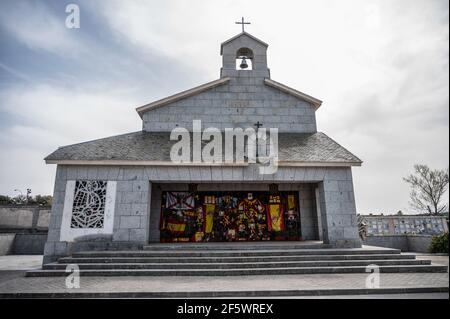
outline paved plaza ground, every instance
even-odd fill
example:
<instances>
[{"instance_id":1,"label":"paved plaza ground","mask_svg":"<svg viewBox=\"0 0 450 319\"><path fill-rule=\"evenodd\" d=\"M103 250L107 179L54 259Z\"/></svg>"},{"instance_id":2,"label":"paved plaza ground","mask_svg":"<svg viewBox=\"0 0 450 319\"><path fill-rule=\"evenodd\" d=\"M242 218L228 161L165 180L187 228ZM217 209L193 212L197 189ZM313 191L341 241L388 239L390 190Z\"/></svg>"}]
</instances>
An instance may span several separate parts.
<instances>
[{"instance_id":1,"label":"paved plaza ground","mask_svg":"<svg viewBox=\"0 0 450 319\"><path fill-rule=\"evenodd\" d=\"M273 297L286 298L429 298L448 299L449 273L388 273L380 274L380 289L386 289L375 294L370 289L366 289L366 279L368 274L329 274L307 275L253 276L230 276L216 277L206 276L184 277L80 277L80 289L68 289L65 285L65 277L24 277L25 270L41 268L42 256L0 256L0 296L4 298L16 294L35 294L47 297L52 294L57 297L71 296L88 297L96 296L105 297L147 297L151 298L176 296L181 297L203 297L199 292L208 292L220 297L242 296L244 292L255 291L266 293L270 296L272 291ZM424 254L417 254L417 259L431 259L433 263L449 265L449 257ZM432 293L401 293L401 288L440 288ZM388 292L393 288L398 289L394 295ZM448 291L438 291L446 287ZM341 294L346 289L345 295ZM355 290L355 294L350 293Z\"/></svg>"}]
</instances>

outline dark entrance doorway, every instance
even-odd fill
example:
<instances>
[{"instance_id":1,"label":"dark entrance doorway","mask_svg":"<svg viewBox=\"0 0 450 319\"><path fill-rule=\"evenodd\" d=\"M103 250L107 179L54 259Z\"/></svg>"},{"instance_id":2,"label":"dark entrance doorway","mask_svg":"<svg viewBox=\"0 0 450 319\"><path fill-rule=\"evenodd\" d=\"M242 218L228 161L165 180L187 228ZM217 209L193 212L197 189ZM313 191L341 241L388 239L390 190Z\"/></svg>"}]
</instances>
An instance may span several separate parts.
<instances>
[{"instance_id":1,"label":"dark entrance doorway","mask_svg":"<svg viewBox=\"0 0 450 319\"><path fill-rule=\"evenodd\" d=\"M264 192L260 191L252 192L243 191L235 192L206 192L162 191L160 227L160 242L198 242L249 241L296 240L301 240L298 192Z\"/></svg>"}]
</instances>

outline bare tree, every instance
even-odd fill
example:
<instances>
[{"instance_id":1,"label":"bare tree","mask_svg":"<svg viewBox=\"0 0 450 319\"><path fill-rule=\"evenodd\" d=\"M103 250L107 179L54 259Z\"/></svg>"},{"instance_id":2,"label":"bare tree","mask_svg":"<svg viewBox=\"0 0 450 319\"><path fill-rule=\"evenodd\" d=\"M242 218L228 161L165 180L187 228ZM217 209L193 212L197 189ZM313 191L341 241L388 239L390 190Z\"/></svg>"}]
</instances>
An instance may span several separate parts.
<instances>
[{"instance_id":1,"label":"bare tree","mask_svg":"<svg viewBox=\"0 0 450 319\"><path fill-rule=\"evenodd\" d=\"M431 214L438 214L443 212L447 206L440 204L441 200L447 189L449 181L449 169L436 170L432 170L426 165L415 164L414 167L415 172L404 178L404 181L410 184L411 188L410 198L411 200L410 204L414 209Z\"/></svg>"}]
</instances>

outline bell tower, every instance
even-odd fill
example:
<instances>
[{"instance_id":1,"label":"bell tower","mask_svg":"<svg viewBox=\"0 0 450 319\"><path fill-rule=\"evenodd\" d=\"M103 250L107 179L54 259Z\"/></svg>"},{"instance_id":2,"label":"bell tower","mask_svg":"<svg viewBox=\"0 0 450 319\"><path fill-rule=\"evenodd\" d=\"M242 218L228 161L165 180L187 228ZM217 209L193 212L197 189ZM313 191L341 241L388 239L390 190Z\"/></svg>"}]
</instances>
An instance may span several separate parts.
<instances>
[{"instance_id":1,"label":"bell tower","mask_svg":"<svg viewBox=\"0 0 450 319\"><path fill-rule=\"evenodd\" d=\"M221 72L221 77L249 77L270 78L270 72L267 65L267 52L268 44L251 35L244 30L244 24L250 24L242 19L242 22L235 22L238 24L242 24L242 32L221 44L222 65Z\"/></svg>"}]
</instances>

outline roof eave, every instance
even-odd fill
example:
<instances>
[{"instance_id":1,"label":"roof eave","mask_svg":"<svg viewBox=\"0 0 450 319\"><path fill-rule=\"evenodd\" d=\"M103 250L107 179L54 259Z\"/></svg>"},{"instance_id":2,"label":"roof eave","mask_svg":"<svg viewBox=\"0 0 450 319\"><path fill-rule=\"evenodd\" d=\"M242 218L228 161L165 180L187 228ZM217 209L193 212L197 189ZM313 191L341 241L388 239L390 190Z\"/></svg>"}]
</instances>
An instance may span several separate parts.
<instances>
[{"instance_id":1,"label":"roof eave","mask_svg":"<svg viewBox=\"0 0 450 319\"><path fill-rule=\"evenodd\" d=\"M250 164L246 162L226 163L210 163L204 162L180 163L176 163L169 161L156 161L134 160L67 160L49 159L45 159L46 164L71 165L90 165L131 166L209 166L213 167L222 166L247 166ZM358 161L350 162L307 162L285 161L279 161L277 166L296 167L344 167L361 166L362 162Z\"/></svg>"},{"instance_id":2,"label":"roof eave","mask_svg":"<svg viewBox=\"0 0 450 319\"><path fill-rule=\"evenodd\" d=\"M136 108L136 111L142 119L143 114L146 112L183 99L190 97L205 91L224 84L230 81L230 77L225 77L201 85L188 90L183 91L178 93L159 100L153 102Z\"/></svg>"},{"instance_id":3,"label":"roof eave","mask_svg":"<svg viewBox=\"0 0 450 319\"><path fill-rule=\"evenodd\" d=\"M272 87L305 101L310 103L314 106L316 110L321 106L322 102L322 101L316 98L299 91L280 83L265 77L264 82L265 84Z\"/></svg>"}]
</instances>

